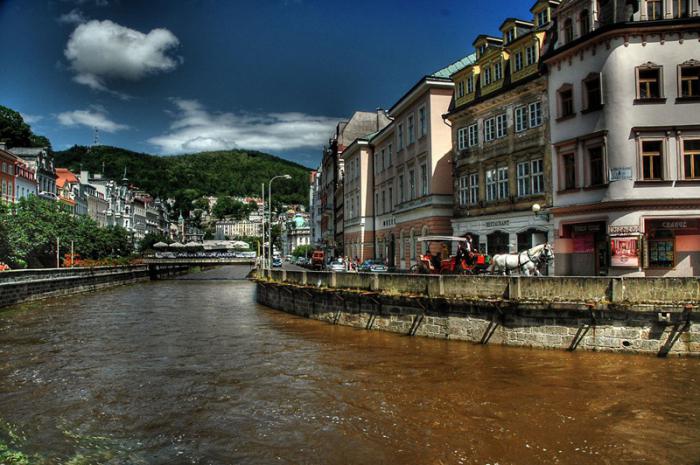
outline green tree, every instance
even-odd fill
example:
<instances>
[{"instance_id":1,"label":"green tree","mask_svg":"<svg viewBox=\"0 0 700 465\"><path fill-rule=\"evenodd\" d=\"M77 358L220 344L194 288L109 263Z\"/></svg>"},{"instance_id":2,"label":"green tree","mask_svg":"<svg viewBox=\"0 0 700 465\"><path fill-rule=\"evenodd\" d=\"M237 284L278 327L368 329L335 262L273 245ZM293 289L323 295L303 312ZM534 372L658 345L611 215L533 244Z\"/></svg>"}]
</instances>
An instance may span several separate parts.
<instances>
[{"instance_id":1,"label":"green tree","mask_svg":"<svg viewBox=\"0 0 700 465\"><path fill-rule=\"evenodd\" d=\"M150 233L149 231L139 243L139 250L142 251L153 249L153 245L159 242L168 243L170 242L166 236L161 233Z\"/></svg>"},{"instance_id":2,"label":"green tree","mask_svg":"<svg viewBox=\"0 0 700 465\"><path fill-rule=\"evenodd\" d=\"M213 215L218 218L231 217L237 219L241 219L247 216L249 210L247 205L229 196L223 196L218 198L216 204L212 210Z\"/></svg>"},{"instance_id":3,"label":"green tree","mask_svg":"<svg viewBox=\"0 0 700 465\"><path fill-rule=\"evenodd\" d=\"M314 250L314 247L309 244L305 244L307 245L302 245L298 246L293 250L292 255L296 257L310 257Z\"/></svg>"}]
</instances>

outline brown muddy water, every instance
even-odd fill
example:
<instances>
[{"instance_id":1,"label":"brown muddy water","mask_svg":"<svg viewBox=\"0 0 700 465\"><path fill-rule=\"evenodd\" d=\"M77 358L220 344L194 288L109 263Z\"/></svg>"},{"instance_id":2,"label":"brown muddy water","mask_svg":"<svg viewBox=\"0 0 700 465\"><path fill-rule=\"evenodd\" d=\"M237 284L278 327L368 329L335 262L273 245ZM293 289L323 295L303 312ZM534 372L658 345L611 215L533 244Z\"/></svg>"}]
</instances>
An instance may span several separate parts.
<instances>
[{"instance_id":1,"label":"brown muddy water","mask_svg":"<svg viewBox=\"0 0 700 465\"><path fill-rule=\"evenodd\" d=\"M153 282L19 306L0 312L0 463L65 464L507 464L700 464L700 360L532 350L433 340L341 327L295 317L255 304L253 284L245 281L205 280L223 276L220 269L198 275L200 279Z\"/></svg>"}]
</instances>

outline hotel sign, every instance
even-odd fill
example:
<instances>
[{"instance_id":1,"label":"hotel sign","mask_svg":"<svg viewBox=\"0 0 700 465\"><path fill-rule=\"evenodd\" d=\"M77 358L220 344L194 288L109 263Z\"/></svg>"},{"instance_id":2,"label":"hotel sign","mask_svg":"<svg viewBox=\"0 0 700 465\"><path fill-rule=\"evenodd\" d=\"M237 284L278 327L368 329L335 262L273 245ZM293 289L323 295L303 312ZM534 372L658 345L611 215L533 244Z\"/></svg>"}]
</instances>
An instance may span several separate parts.
<instances>
[{"instance_id":1,"label":"hotel sign","mask_svg":"<svg viewBox=\"0 0 700 465\"><path fill-rule=\"evenodd\" d=\"M609 181L631 180L633 178L632 169L631 167L622 167L618 168L611 168L609 171Z\"/></svg>"}]
</instances>

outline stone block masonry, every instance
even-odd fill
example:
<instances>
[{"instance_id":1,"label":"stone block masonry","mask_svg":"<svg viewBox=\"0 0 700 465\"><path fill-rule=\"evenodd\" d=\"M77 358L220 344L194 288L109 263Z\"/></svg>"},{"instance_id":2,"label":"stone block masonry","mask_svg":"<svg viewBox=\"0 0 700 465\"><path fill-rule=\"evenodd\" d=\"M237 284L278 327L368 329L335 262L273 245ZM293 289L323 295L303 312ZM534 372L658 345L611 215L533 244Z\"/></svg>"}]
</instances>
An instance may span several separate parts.
<instances>
[{"instance_id":1,"label":"stone block masonry","mask_svg":"<svg viewBox=\"0 0 700 465\"><path fill-rule=\"evenodd\" d=\"M154 266L138 265L131 266L61 269L21 270L0 273L0 308L19 303L47 298L97 290L105 288L186 273L190 267L184 266Z\"/></svg>"},{"instance_id":2,"label":"stone block masonry","mask_svg":"<svg viewBox=\"0 0 700 465\"><path fill-rule=\"evenodd\" d=\"M410 335L459 340L482 344L493 344L552 349L601 351L661 355L700 356L700 315L698 309L700 282L697 278L678 279L648 278L644 279L606 278L534 278L489 276L481 277L338 273L311 273L287 271L273 275L272 280L257 280L258 303L304 317L371 330L381 330Z\"/></svg>"}]
</instances>

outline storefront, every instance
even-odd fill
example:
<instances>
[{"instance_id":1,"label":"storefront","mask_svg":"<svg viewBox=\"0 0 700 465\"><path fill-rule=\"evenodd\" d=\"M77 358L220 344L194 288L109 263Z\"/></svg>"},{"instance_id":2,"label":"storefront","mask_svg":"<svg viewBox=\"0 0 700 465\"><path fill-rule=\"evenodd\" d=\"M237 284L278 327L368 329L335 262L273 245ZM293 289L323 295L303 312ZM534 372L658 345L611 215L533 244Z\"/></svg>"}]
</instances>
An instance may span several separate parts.
<instances>
[{"instance_id":1,"label":"storefront","mask_svg":"<svg viewBox=\"0 0 700 465\"><path fill-rule=\"evenodd\" d=\"M642 248L642 265L647 276L662 276L666 275L687 276L700 276L700 218L696 217L688 218L644 218L644 231Z\"/></svg>"},{"instance_id":2,"label":"storefront","mask_svg":"<svg viewBox=\"0 0 700 465\"><path fill-rule=\"evenodd\" d=\"M487 253L491 255L502 253L514 253L525 250L553 239L553 224L543 216L535 216L531 211L515 213L469 219L453 219L453 234L457 236L468 234L472 237L472 243L483 253Z\"/></svg>"},{"instance_id":3,"label":"storefront","mask_svg":"<svg viewBox=\"0 0 700 465\"><path fill-rule=\"evenodd\" d=\"M581 276L596 276L608 274L610 264L608 239L605 220L581 223L565 223L561 224L558 238L555 244L555 251L556 269L558 275Z\"/></svg>"}]
</instances>

